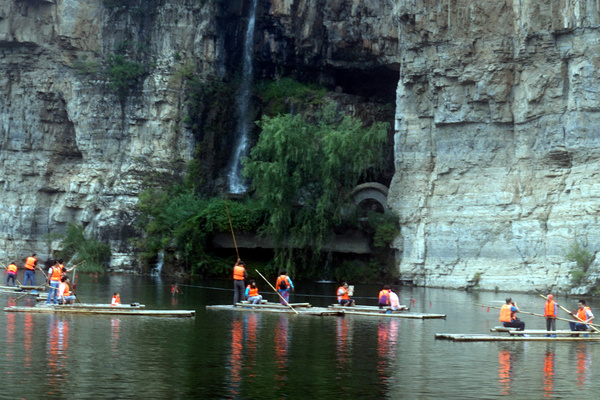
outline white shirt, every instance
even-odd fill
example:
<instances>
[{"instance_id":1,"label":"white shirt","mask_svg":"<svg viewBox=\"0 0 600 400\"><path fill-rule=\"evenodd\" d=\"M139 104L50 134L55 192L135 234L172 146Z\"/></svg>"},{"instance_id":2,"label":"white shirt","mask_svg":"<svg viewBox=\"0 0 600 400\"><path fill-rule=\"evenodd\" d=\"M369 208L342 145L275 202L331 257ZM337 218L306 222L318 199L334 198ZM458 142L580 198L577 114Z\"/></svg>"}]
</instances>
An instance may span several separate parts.
<instances>
[{"instance_id":1,"label":"white shirt","mask_svg":"<svg viewBox=\"0 0 600 400\"><path fill-rule=\"evenodd\" d=\"M391 291L390 291L389 295L390 301L390 305L392 310L399 310L400 308L399 299L396 293Z\"/></svg>"}]
</instances>

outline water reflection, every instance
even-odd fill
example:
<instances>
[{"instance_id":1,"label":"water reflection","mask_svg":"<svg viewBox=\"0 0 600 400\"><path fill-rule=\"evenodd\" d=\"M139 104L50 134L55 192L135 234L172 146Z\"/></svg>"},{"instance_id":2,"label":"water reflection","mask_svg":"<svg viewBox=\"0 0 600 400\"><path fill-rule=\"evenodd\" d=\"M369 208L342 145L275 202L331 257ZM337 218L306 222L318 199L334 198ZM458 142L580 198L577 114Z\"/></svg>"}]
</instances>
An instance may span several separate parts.
<instances>
[{"instance_id":1,"label":"water reflection","mask_svg":"<svg viewBox=\"0 0 600 400\"><path fill-rule=\"evenodd\" d=\"M513 376L514 360L512 352L509 350L500 350L498 355L499 365L499 369L498 374L500 387L502 395L510 395L511 383Z\"/></svg>"},{"instance_id":2,"label":"water reflection","mask_svg":"<svg viewBox=\"0 0 600 400\"><path fill-rule=\"evenodd\" d=\"M6 346L5 344L6 351L5 356L8 361L13 361L13 353L15 345L15 313L6 313L11 315L6 315ZM16 301L14 299L10 299L6 302L8 307L16 305Z\"/></svg>"},{"instance_id":3,"label":"water reflection","mask_svg":"<svg viewBox=\"0 0 600 400\"><path fill-rule=\"evenodd\" d=\"M118 348L118 344L120 335L120 330L121 320L118 318L111 318L111 348L113 352L117 352Z\"/></svg>"},{"instance_id":4,"label":"water reflection","mask_svg":"<svg viewBox=\"0 0 600 400\"><path fill-rule=\"evenodd\" d=\"M338 368L343 369L347 366L350 358L350 353L352 341L352 329L351 325L352 321L351 319L343 318L337 318L336 323L336 357L338 365Z\"/></svg>"},{"instance_id":5,"label":"water reflection","mask_svg":"<svg viewBox=\"0 0 600 400\"><path fill-rule=\"evenodd\" d=\"M576 348L576 380L578 387L583 387L589 383L591 362L591 358L590 349L587 343L579 343Z\"/></svg>"},{"instance_id":6,"label":"water reflection","mask_svg":"<svg viewBox=\"0 0 600 400\"><path fill-rule=\"evenodd\" d=\"M259 316L256 314L248 313L236 317L232 320L231 327L231 350L229 364L229 381L230 393L232 397L238 397L241 393L241 385L243 381L249 377L253 377L256 375L254 371L257 364L257 351ZM243 373L244 369L248 371L245 377Z\"/></svg>"},{"instance_id":7,"label":"water reflection","mask_svg":"<svg viewBox=\"0 0 600 400\"><path fill-rule=\"evenodd\" d=\"M275 363L276 367L275 380L278 384L279 389L284 387L284 383L287 379L287 368L290 337L289 324L289 318L284 315L280 315L276 328L275 335Z\"/></svg>"},{"instance_id":8,"label":"water reflection","mask_svg":"<svg viewBox=\"0 0 600 400\"><path fill-rule=\"evenodd\" d=\"M390 320L381 321L378 326L377 345L377 352L378 356L377 369L381 383L388 384L391 376L393 376L394 363L396 356L399 320L395 319L388 319Z\"/></svg>"},{"instance_id":9,"label":"water reflection","mask_svg":"<svg viewBox=\"0 0 600 400\"><path fill-rule=\"evenodd\" d=\"M544 355L543 370L543 383L544 397L553 397L554 380L555 362L555 346L549 344Z\"/></svg>"},{"instance_id":10,"label":"water reflection","mask_svg":"<svg viewBox=\"0 0 600 400\"><path fill-rule=\"evenodd\" d=\"M52 395L58 394L61 382L67 381L67 373L65 364L68 354L69 325L68 320L64 320L55 315L48 316L47 335L47 350L48 370L47 377L49 390L47 394Z\"/></svg>"}]
</instances>

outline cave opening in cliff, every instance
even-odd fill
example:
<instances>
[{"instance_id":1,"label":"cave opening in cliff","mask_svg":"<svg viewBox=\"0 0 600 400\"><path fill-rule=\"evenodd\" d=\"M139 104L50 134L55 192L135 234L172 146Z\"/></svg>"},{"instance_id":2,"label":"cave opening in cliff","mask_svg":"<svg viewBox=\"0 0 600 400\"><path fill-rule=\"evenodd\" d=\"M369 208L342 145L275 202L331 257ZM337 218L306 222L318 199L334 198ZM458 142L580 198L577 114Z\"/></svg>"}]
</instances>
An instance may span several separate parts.
<instances>
[{"instance_id":1,"label":"cave opening in cliff","mask_svg":"<svg viewBox=\"0 0 600 400\"><path fill-rule=\"evenodd\" d=\"M333 80L336 87L340 87L343 93L361 96L375 100L379 102L391 103L395 103L396 91L399 78L399 71L383 66L370 69L337 69L332 72Z\"/></svg>"}]
</instances>

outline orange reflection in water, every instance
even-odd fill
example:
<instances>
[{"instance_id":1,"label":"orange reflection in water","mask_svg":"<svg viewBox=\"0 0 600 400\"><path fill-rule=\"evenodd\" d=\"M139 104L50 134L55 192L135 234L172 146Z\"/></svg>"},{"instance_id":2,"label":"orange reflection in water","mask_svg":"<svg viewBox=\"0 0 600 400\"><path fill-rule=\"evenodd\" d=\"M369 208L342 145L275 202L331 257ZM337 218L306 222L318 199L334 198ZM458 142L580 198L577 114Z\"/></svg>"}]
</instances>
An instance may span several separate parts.
<instances>
[{"instance_id":1,"label":"orange reflection in water","mask_svg":"<svg viewBox=\"0 0 600 400\"><path fill-rule=\"evenodd\" d=\"M338 368L343 369L347 365L349 360L350 346L350 340L349 329L350 319L342 318L337 318L336 323L336 358L338 362Z\"/></svg>"},{"instance_id":2,"label":"orange reflection in water","mask_svg":"<svg viewBox=\"0 0 600 400\"><path fill-rule=\"evenodd\" d=\"M276 368L275 381L280 382L279 387L283 387L283 382L287 380L287 366L289 346L289 319L285 316L280 316L279 320L276 327L275 336L275 364Z\"/></svg>"},{"instance_id":3,"label":"orange reflection in water","mask_svg":"<svg viewBox=\"0 0 600 400\"><path fill-rule=\"evenodd\" d=\"M386 382L393 371L393 366L392 364L396 357L397 345L397 341L399 322L395 319L391 319L379 323L378 327L377 348L378 357L377 370L382 382Z\"/></svg>"},{"instance_id":4,"label":"orange reflection in water","mask_svg":"<svg viewBox=\"0 0 600 400\"><path fill-rule=\"evenodd\" d=\"M253 369L256 364L257 350L257 336L258 316L255 314L245 314L239 319L233 320L231 326L231 337L230 372L230 392L233 398L240 395L240 387L242 383L242 373L244 369L248 369L248 377L254 376Z\"/></svg>"},{"instance_id":5,"label":"orange reflection in water","mask_svg":"<svg viewBox=\"0 0 600 400\"><path fill-rule=\"evenodd\" d=\"M553 397L554 377L555 355L554 351L548 349L545 353L544 357L543 372L544 377L543 379L543 383L544 397Z\"/></svg>"},{"instance_id":6,"label":"orange reflection in water","mask_svg":"<svg viewBox=\"0 0 600 400\"><path fill-rule=\"evenodd\" d=\"M32 354L33 346L32 348L33 328L33 315L29 313L25 313L24 318L24 326L23 335L24 337L23 342L25 351L24 362L25 367L30 368L32 360Z\"/></svg>"},{"instance_id":7,"label":"orange reflection in water","mask_svg":"<svg viewBox=\"0 0 600 400\"><path fill-rule=\"evenodd\" d=\"M589 349L587 343L580 343L577 348L576 355L576 370L577 374L576 381L578 386L581 387L585 386L589 381L590 368L591 364L591 357Z\"/></svg>"},{"instance_id":8,"label":"orange reflection in water","mask_svg":"<svg viewBox=\"0 0 600 400\"><path fill-rule=\"evenodd\" d=\"M502 395L509 395L510 393L511 383L513 371L513 360L511 352L508 350L499 350L499 381Z\"/></svg>"}]
</instances>

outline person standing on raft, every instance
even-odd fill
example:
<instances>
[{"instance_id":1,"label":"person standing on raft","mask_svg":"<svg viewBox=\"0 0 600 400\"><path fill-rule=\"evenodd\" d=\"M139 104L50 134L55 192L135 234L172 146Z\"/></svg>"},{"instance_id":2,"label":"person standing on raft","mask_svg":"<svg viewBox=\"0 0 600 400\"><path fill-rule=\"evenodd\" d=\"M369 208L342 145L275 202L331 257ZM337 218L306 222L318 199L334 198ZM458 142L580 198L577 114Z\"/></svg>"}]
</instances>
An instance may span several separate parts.
<instances>
[{"instance_id":1,"label":"person standing on raft","mask_svg":"<svg viewBox=\"0 0 600 400\"><path fill-rule=\"evenodd\" d=\"M280 295L281 297L280 301L282 305L288 305L289 301L290 291L294 291L294 286L292 280L287 275L285 270L282 270L279 277L277 278L275 287Z\"/></svg>"},{"instance_id":2,"label":"person standing on raft","mask_svg":"<svg viewBox=\"0 0 600 400\"><path fill-rule=\"evenodd\" d=\"M519 312L518 307L514 301L513 303L511 298L507 298L506 303L501 307L499 320L502 322L504 327L512 327L517 328L518 331L521 331L525 329L525 322L521 321L516 317L516 313Z\"/></svg>"},{"instance_id":3,"label":"person standing on raft","mask_svg":"<svg viewBox=\"0 0 600 400\"><path fill-rule=\"evenodd\" d=\"M548 293L547 299L544 310L544 316L546 319L546 331L556 331L556 320L558 313L558 307L557 303L553 299L553 295Z\"/></svg>"},{"instance_id":4,"label":"person standing on raft","mask_svg":"<svg viewBox=\"0 0 600 400\"><path fill-rule=\"evenodd\" d=\"M56 260L53 265L51 265L48 271L48 284L50 288L46 302L46 306L51 304L58 305L58 291L60 283L62 276L62 270L59 265L59 264Z\"/></svg>"},{"instance_id":5,"label":"person standing on raft","mask_svg":"<svg viewBox=\"0 0 600 400\"><path fill-rule=\"evenodd\" d=\"M32 256L28 257L25 262L25 275L23 285L27 287L28 281L32 287L33 286L34 286L35 275L35 271L37 264L38 261L35 253L33 253Z\"/></svg>"},{"instance_id":6,"label":"person standing on raft","mask_svg":"<svg viewBox=\"0 0 600 400\"><path fill-rule=\"evenodd\" d=\"M245 264L239 257L233 269L234 291L233 305L235 306L245 298L245 288L244 279L248 276L247 272L245 268Z\"/></svg>"},{"instance_id":7,"label":"person standing on raft","mask_svg":"<svg viewBox=\"0 0 600 400\"><path fill-rule=\"evenodd\" d=\"M9 283L12 278L13 287L16 285L15 281L17 274L17 268L16 263L12 262L6 267L7 277L6 282L6 286L9 286Z\"/></svg>"}]
</instances>

